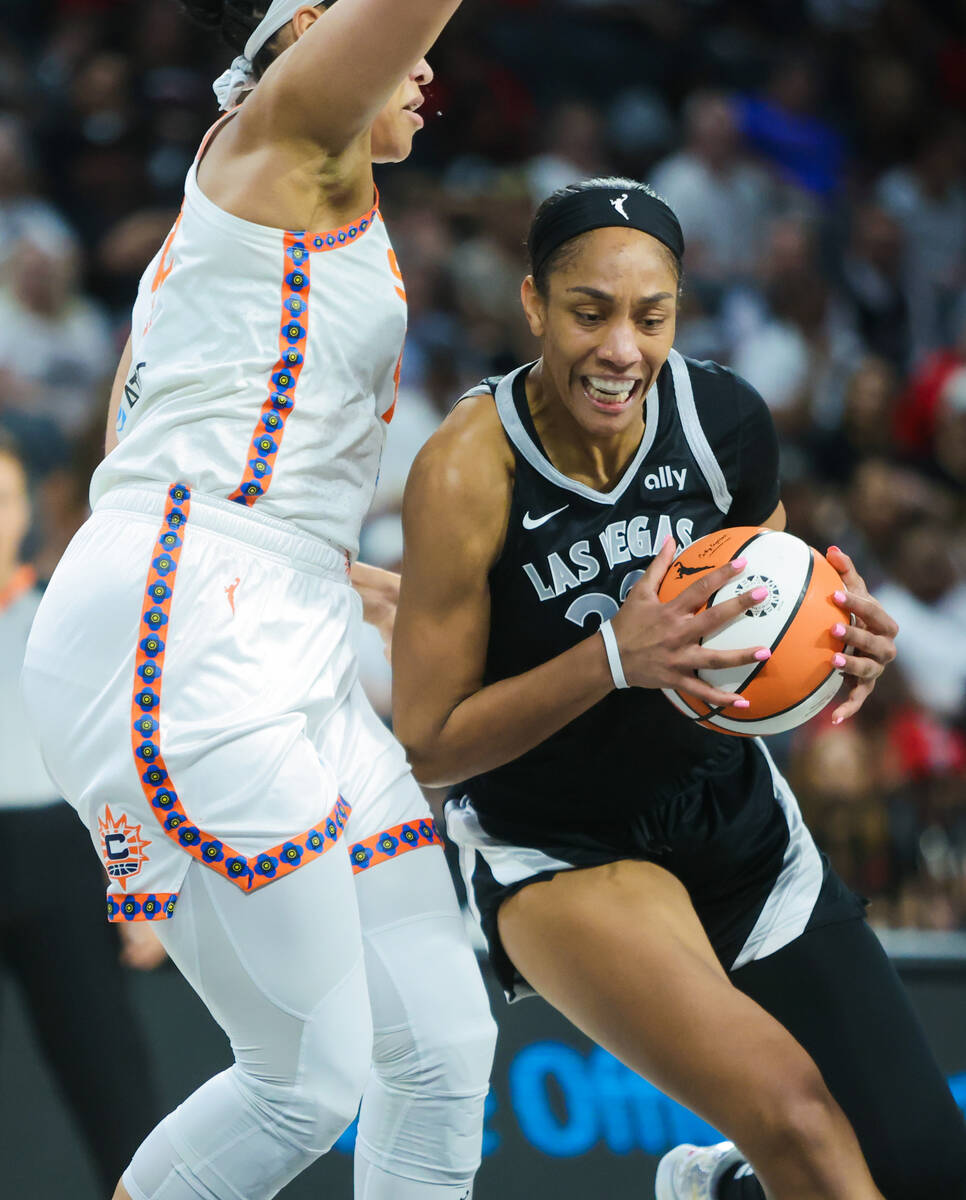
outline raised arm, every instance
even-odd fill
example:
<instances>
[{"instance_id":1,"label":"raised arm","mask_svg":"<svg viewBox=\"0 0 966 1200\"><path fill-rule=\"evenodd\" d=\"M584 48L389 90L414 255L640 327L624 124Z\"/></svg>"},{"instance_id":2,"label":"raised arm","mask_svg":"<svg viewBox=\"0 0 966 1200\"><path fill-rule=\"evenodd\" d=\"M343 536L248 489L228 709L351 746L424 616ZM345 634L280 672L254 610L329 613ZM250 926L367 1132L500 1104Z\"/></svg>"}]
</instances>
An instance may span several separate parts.
<instances>
[{"instance_id":1,"label":"raised arm","mask_svg":"<svg viewBox=\"0 0 966 1200\"><path fill-rule=\"evenodd\" d=\"M614 686L602 639L596 632L563 653L525 673L484 686L484 675L490 623L489 573L501 549L510 506L512 465L500 425L487 399L463 403L424 448L413 467L404 502L405 549L393 655L393 710L395 731L405 747L418 780L441 787L494 768L530 750L606 696ZM692 674L697 667L728 667L753 661L756 648L721 653L702 648L699 640L735 618L749 603L740 596L706 613L692 614L738 569L730 564L700 579L666 605L657 600L657 588L673 557L674 545L670 538L613 621L627 681L635 686L684 688L714 704L729 704L741 698L710 687Z\"/></svg>"},{"instance_id":2,"label":"raised arm","mask_svg":"<svg viewBox=\"0 0 966 1200\"><path fill-rule=\"evenodd\" d=\"M299 39L274 61L245 105L245 122L277 138L307 140L336 155L368 128L403 79L425 55L457 8L461 0L338 0L322 11L308 4L296 11L293 21Z\"/></svg>"}]
</instances>

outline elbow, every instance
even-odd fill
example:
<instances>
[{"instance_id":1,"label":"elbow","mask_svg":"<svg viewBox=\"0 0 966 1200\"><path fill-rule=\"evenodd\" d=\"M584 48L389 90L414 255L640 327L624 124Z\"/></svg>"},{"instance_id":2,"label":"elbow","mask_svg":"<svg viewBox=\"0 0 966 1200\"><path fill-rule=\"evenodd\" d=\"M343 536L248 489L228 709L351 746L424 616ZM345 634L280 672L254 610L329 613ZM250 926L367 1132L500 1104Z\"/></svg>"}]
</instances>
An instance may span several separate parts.
<instances>
[{"instance_id":1,"label":"elbow","mask_svg":"<svg viewBox=\"0 0 966 1200\"><path fill-rule=\"evenodd\" d=\"M424 744L414 739L400 738L413 776L421 786L429 788L442 788L460 782L437 749L431 744Z\"/></svg>"}]
</instances>

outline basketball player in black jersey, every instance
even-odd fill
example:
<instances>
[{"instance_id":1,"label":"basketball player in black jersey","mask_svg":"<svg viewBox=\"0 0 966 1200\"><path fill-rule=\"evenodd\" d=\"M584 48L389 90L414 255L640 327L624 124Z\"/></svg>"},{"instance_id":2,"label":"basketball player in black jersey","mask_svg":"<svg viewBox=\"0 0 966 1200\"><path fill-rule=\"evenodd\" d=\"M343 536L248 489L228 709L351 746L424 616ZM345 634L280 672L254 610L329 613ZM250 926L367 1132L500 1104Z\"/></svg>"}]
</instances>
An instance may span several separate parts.
<instances>
[{"instance_id":1,"label":"basketball player in black jersey","mask_svg":"<svg viewBox=\"0 0 966 1200\"><path fill-rule=\"evenodd\" d=\"M678 548L715 529L738 525L782 526L775 432L755 390L722 366L685 360L672 348L684 240L672 211L645 187L628 180L596 180L557 192L539 209L529 234L532 269L521 296L542 357L466 396L419 455L406 490L403 582L394 638L395 726L423 783L456 787L446 817L500 980L511 999L536 990L603 1046L726 1133L740 1147L676 1148L658 1171L658 1200L959 1200L966 1195L966 1127L861 907L815 847L792 795L761 742L702 729L674 709L656 689L671 686L724 706L737 698L696 678L695 669L728 667L768 656L761 646L721 654L700 640L736 616L746 598L699 613L706 598L744 567L741 561L698 575L677 599L662 605L656 591ZM853 716L894 654L895 623L869 595L848 557L831 547L828 558L843 577L840 665L850 686L833 719Z\"/></svg>"}]
</instances>

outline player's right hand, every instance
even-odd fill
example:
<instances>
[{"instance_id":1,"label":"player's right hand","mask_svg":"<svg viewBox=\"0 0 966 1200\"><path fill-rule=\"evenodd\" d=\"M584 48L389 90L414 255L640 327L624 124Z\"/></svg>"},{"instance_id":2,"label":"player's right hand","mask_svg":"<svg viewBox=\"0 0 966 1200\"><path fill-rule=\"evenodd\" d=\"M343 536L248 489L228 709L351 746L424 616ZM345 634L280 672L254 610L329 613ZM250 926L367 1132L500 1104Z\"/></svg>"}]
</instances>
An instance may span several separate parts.
<instances>
[{"instance_id":1,"label":"player's right hand","mask_svg":"<svg viewBox=\"0 0 966 1200\"><path fill-rule=\"evenodd\" d=\"M740 695L715 688L697 676L697 670L730 668L761 661L769 656L767 647L759 646L735 650L716 650L702 646L702 641L766 598L767 588L744 593L701 612L710 597L744 570L746 560L739 558L698 578L672 600L662 603L657 591L675 556L675 541L669 537L640 580L632 587L619 613L612 620L625 677L631 686L673 689L693 695L712 706L748 707L748 702Z\"/></svg>"}]
</instances>

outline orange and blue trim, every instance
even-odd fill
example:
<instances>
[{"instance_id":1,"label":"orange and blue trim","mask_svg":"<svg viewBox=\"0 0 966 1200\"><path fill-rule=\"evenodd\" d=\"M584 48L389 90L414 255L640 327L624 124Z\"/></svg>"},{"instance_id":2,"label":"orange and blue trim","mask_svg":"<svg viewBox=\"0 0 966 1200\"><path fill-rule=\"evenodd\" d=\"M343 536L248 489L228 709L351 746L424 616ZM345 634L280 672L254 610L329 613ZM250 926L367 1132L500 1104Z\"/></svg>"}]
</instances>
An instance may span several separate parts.
<instances>
[{"instance_id":1,"label":"orange and blue trim","mask_svg":"<svg viewBox=\"0 0 966 1200\"><path fill-rule=\"evenodd\" d=\"M144 794L164 833L186 852L245 891L252 891L288 874L330 849L342 836L352 808L340 795L327 817L316 826L295 837L252 856L245 856L194 823L185 811L164 760L160 738L160 719L167 632L179 563L190 513L190 488L177 483L169 489L160 530L153 552L147 581L136 660L131 712L132 750ZM109 897L109 920L148 920L172 916L177 896L145 893Z\"/></svg>"},{"instance_id":2,"label":"orange and blue trim","mask_svg":"<svg viewBox=\"0 0 966 1200\"><path fill-rule=\"evenodd\" d=\"M359 873L405 853L429 845L442 845L442 838L431 819L426 818L416 821L405 822L364 840L352 844L349 848L350 861L354 873Z\"/></svg>"},{"instance_id":3,"label":"orange and blue trim","mask_svg":"<svg viewBox=\"0 0 966 1200\"><path fill-rule=\"evenodd\" d=\"M286 232L284 238L286 269L282 284L281 325L279 336L279 357L271 373L268 397L263 404L249 450L248 459L241 482L228 499L250 507L268 491L287 422L295 406L295 393L304 363L308 332L309 297L311 285L310 254L301 234Z\"/></svg>"},{"instance_id":4,"label":"orange and blue trim","mask_svg":"<svg viewBox=\"0 0 966 1200\"><path fill-rule=\"evenodd\" d=\"M240 484L227 498L249 508L268 492L288 420L296 404L296 391L305 360L307 346L312 253L338 249L359 239L372 225L379 215L378 191L372 209L358 220L338 229L317 234L286 231L283 236L285 262L281 296L281 320L279 338L279 357L272 369L267 397L263 404L249 448L247 461Z\"/></svg>"},{"instance_id":5,"label":"orange and blue trim","mask_svg":"<svg viewBox=\"0 0 966 1200\"><path fill-rule=\"evenodd\" d=\"M132 921L147 921L168 919L174 915L177 898L177 893L134 893L127 895L107 895L107 914L109 922Z\"/></svg>"}]
</instances>

